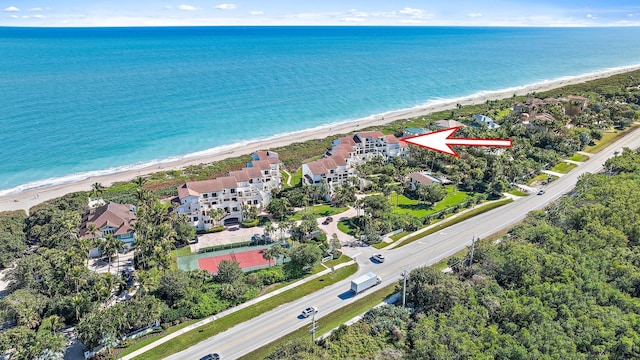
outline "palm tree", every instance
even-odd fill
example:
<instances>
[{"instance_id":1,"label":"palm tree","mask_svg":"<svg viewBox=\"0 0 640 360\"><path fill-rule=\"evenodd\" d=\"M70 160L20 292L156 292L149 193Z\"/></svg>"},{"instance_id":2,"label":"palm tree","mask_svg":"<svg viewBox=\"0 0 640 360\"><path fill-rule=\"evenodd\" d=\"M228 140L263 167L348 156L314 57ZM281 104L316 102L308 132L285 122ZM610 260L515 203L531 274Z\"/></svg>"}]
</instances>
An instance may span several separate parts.
<instances>
[{"instance_id":1,"label":"palm tree","mask_svg":"<svg viewBox=\"0 0 640 360\"><path fill-rule=\"evenodd\" d=\"M34 359L39 360L63 360L64 358L64 353L60 351L55 351L51 349L45 349L39 356Z\"/></svg>"},{"instance_id":2,"label":"palm tree","mask_svg":"<svg viewBox=\"0 0 640 360\"><path fill-rule=\"evenodd\" d=\"M100 345L104 346L107 350L110 358L112 355L111 349L116 346L117 346L119 342L118 341L114 333L109 333L104 336L100 341Z\"/></svg>"},{"instance_id":3,"label":"palm tree","mask_svg":"<svg viewBox=\"0 0 640 360\"><path fill-rule=\"evenodd\" d=\"M140 188L144 187L143 186L147 181L147 179L142 177L143 176L137 176L132 182L138 186Z\"/></svg>"},{"instance_id":4,"label":"palm tree","mask_svg":"<svg viewBox=\"0 0 640 360\"><path fill-rule=\"evenodd\" d=\"M270 220L269 222L265 224L263 231L264 231L264 234L267 234L271 239L271 236L275 233L275 229L274 226Z\"/></svg>"},{"instance_id":5,"label":"palm tree","mask_svg":"<svg viewBox=\"0 0 640 360\"><path fill-rule=\"evenodd\" d=\"M71 300L71 305L74 311L76 321L79 321L80 315L85 303L85 300L83 296L79 294L79 295L74 296Z\"/></svg>"},{"instance_id":6,"label":"palm tree","mask_svg":"<svg viewBox=\"0 0 640 360\"><path fill-rule=\"evenodd\" d=\"M92 190L91 193L93 196L98 197L105 189L105 188L101 183L97 182L91 185Z\"/></svg>"},{"instance_id":7,"label":"palm tree","mask_svg":"<svg viewBox=\"0 0 640 360\"><path fill-rule=\"evenodd\" d=\"M119 251L123 249L123 245L121 241L109 234L105 235L105 240L102 245L102 252L103 256L108 256L108 271L110 272L112 257L114 255L118 255L119 260Z\"/></svg>"},{"instance_id":8,"label":"palm tree","mask_svg":"<svg viewBox=\"0 0 640 360\"><path fill-rule=\"evenodd\" d=\"M222 208L217 208L210 211L210 217L219 225L220 225L220 221L227 215L226 211Z\"/></svg>"},{"instance_id":9,"label":"palm tree","mask_svg":"<svg viewBox=\"0 0 640 360\"><path fill-rule=\"evenodd\" d=\"M273 253L270 248L266 249L263 249L261 253L263 258L269 262L269 268L271 265L271 260L274 258Z\"/></svg>"}]
</instances>

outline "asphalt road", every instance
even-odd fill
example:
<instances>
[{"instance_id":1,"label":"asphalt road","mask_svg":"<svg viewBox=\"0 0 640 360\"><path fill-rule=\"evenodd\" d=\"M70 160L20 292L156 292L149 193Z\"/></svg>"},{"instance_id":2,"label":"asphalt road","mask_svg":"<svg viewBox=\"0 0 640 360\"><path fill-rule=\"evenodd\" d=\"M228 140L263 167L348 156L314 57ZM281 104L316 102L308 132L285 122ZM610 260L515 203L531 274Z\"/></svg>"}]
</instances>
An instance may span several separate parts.
<instances>
[{"instance_id":1,"label":"asphalt road","mask_svg":"<svg viewBox=\"0 0 640 360\"><path fill-rule=\"evenodd\" d=\"M235 359L275 340L303 326L309 328L311 318L303 319L299 317L300 311L309 306L315 306L319 308L318 318L351 303L361 297L367 295L367 291L356 296L349 292L351 279L370 270L382 277L384 286L398 281L402 271L432 264L469 246L474 235L483 238L499 230L512 226L522 220L529 211L543 208L547 205L572 189L580 175L587 172L594 173L599 172L607 158L613 156L613 152L624 147L637 148L640 144L640 129L637 129L598 154L591 156L589 160L567 174L547 186L543 195L534 194L452 226L407 245L387 251L380 251L373 248L348 248L343 250L350 256L356 255L356 259L360 265L360 269L356 275L298 300L281 306L256 318L238 325L190 348L168 357L167 359L198 359L208 353L217 352L224 359ZM387 258L386 262L381 264L373 263L369 258L374 252L383 252Z\"/></svg>"}]
</instances>

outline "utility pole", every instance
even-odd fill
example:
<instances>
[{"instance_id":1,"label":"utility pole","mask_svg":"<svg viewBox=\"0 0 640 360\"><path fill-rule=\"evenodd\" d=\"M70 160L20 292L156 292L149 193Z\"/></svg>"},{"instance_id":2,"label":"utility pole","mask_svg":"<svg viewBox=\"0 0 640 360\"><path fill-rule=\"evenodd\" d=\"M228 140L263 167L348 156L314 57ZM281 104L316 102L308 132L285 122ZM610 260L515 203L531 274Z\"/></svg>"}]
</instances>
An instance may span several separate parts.
<instances>
[{"instance_id":1,"label":"utility pole","mask_svg":"<svg viewBox=\"0 0 640 360\"><path fill-rule=\"evenodd\" d=\"M470 272L472 275L472 271L473 259L474 251L476 240L476 236L474 235L472 239L472 243L470 253L470 257L469 264Z\"/></svg>"},{"instance_id":2,"label":"utility pole","mask_svg":"<svg viewBox=\"0 0 640 360\"><path fill-rule=\"evenodd\" d=\"M315 315L317 311L314 311L312 315L312 324L310 334L311 332L312 341L315 342L315 332L317 328L316 325L315 319Z\"/></svg>"},{"instance_id":3,"label":"utility pole","mask_svg":"<svg viewBox=\"0 0 640 360\"><path fill-rule=\"evenodd\" d=\"M407 275L407 271L405 270L402 271L401 275L403 278L403 284L402 303L402 307L405 307L406 301L406 287Z\"/></svg>"}]
</instances>

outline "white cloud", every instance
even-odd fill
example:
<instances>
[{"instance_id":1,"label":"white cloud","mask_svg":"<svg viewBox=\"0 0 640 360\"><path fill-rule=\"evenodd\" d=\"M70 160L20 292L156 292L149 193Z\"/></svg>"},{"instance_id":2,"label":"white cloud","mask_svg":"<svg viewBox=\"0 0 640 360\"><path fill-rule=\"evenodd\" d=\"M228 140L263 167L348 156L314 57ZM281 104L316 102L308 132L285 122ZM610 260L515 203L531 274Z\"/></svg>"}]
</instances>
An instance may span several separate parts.
<instances>
[{"instance_id":1,"label":"white cloud","mask_svg":"<svg viewBox=\"0 0 640 360\"><path fill-rule=\"evenodd\" d=\"M30 12L39 12L44 10L41 8L31 8L27 10Z\"/></svg>"},{"instance_id":2,"label":"white cloud","mask_svg":"<svg viewBox=\"0 0 640 360\"><path fill-rule=\"evenodd\" d=\"M424 12L424 10L415 8L405 8L403 9L398 11L398 13L406 15L419 16L421 16Z\"/></svg>"},{"instance_id":3,"label":"white cloud","mask_svg":"<svg viewBox=\"0 0 640 360\"><path fill-rule=\"evenodd\" d=\"M182 4L178 6L178 9L185 11L195 11L200 9L192 5L191 5Z\"/></svg>"},{"instance_id":4,"label":"white cloud","mask_svg":"<svg viewBox=\"0 0 640 360\"><path fill-rule=\"evenodd\" d=\"M236 6L235 4L225 3L223 4L217 5L216 8L222 10L232 10L236 8Z\"/></svg>"},{"instance_id":5,"label":"white cloud","mask_svg":"<svg viewBox=\"0 0 640 360\"><path fill-rule=\"evenodd\" d=\"M40 14L37 14L32 16L34 18L42 19L46 18L45 16Z\"/></svg>"},{"instance_id":6,"label":"white cloud","mask_svg":"<svg viewBox=\"0 0 640 360\"><path fill-rule=\"evenodd\" d=\"M16 15L12 15L9 17L16 19L14 18L18 18L18 16Z\"/></svg>"},{"instance_id":7,"label":"white cloud","mask_svg":"<svg viewBox=\"0 0 640 360\"><path fill-rule=\"evenodd\" d=\"M476 17L481 17L482 15L482 13L469 13L468 16L473 18Z\"/></svg>"},{"instance_id":8,"label":"white cloud","mask_svg":"<svg viewBox=\"0 0 640 360\"><path fill-rule=\"evenodd\" d=\"M164 9L171 9L174 7L170 5L166 5L165 7L164 5Z\"/></svg>"},{"instance_id":9,"label":"white cloud","mask_svg":"<svg viewBox=\"0 0 640 360\"><path fill-rule=\"evenodd\" d=\"M597 17L591 14L587 14L586 17L590 19L597 19Z\"/></svg>"},{"instance_id":10,"label":"white cloud","mask_svg":"<svg viewBox=\"0 0 640 360\"><path fill-rule=\"evenodd\" d=\"M6 8L3 10L6 12L16 12L20 11L20 9L14 6L10 6Z\"/></svg>"},{"instance_id":11,"label":"white cloud","mask_svg":"<svg viewBox=\"0 0 640 360\"><path fill-rule=\"evenodd\" d=\"M249 14L252 15L256 16L258 15L262 15L265 13L262 11L250 11Z\"/></svg>"},{"instance_id":12,"label":"white cloud","mask_svg":"<svg viewBox=\"0 0 640 360\"><path fill-rule=\"evenodd\" d=\"M344 17L346 18L342 18L341 21L346 22L363 22L368 20L362 17Z\"/></svg>"}]
</instances>

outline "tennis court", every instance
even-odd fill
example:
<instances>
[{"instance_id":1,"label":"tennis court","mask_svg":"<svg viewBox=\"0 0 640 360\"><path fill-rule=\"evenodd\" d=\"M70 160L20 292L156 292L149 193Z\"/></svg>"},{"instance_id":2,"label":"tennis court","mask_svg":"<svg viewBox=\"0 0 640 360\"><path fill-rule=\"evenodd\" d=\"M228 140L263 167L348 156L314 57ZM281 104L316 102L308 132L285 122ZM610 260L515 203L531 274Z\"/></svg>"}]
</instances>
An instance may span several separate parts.
<instances>
[{"instance_id":1,"label":"tennis court","mask_svg":"<svg viewBox=\"0 0 640 360\"><path fill-rule=\"evenodd\" d=\"M270 263L262 257L262 251L267 249L263 249L225 254L216 256L198 259L198 265L200 269L206 270L211 273L217 273L218 265L224 260L228 260L238 262L241 268L246 269L264 266Z\"/></svg>"}]
</instances>

